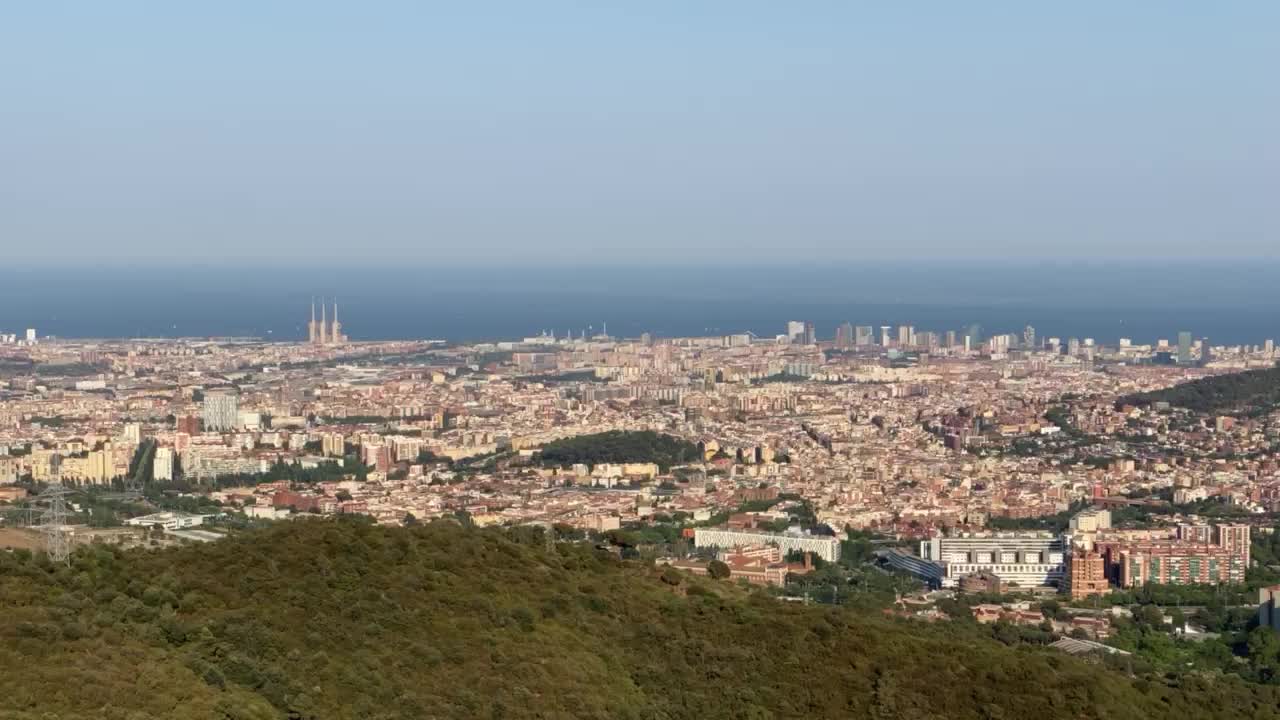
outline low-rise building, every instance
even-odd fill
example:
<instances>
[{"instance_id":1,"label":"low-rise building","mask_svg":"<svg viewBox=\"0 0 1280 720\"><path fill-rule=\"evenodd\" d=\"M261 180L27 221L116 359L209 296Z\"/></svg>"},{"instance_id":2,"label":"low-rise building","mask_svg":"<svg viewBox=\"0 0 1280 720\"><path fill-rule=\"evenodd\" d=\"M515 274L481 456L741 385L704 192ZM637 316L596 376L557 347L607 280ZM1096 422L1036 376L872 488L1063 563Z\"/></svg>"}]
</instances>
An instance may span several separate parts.
<instances>
[{"instance_id":1,"label":"low-rise building","mask_svg":"<svg viewBox=\"0 0 1280 720\"><path fill-rule=\"evenodd\" d=\"M159 526L167 530L176 530L200 526L208 516L203 515L175 512L161 512L148 515L132 518L125 521L127 525L138 527L150 527Z\"/></svg>"}]
</instances>

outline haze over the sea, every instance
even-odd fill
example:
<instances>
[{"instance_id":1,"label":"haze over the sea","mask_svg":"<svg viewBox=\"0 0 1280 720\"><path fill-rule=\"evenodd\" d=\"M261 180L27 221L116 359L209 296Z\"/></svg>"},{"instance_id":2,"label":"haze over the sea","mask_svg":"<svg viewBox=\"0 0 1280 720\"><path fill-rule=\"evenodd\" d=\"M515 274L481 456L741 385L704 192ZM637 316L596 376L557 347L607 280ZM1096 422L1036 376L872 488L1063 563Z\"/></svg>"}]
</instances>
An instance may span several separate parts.
<instances>
[{"instance_id":1,"label":"haze over the sea","mask_svg":"<svg viewBox=\"0 0 1280 720\"><path fill-rule=\"evenodd\" d=\"M559 336L607 327L613 336L722 334L750 331L766 338L781 332L787 319L815 321L820 338L833 336L836 324L913 324L920 329L943 331L980 323L985 333L1018 332L1030 322L1041 337L1090 337L1109 345L1126 336L1141 344L1188 330L1217 344L1256 343L1280 336L1280 304L1272 287L1280 266L1270 263L1060 265L924 262L833 266L696 266L518 268L403 267L293 268L170 267L0 270L0 332L35 327L40 333L71 337L126 337L248 335L281 340L303 339L311 298L337 299L345 329L352 339L517 339L548 330Z\"/></svg>"}]
</instances>

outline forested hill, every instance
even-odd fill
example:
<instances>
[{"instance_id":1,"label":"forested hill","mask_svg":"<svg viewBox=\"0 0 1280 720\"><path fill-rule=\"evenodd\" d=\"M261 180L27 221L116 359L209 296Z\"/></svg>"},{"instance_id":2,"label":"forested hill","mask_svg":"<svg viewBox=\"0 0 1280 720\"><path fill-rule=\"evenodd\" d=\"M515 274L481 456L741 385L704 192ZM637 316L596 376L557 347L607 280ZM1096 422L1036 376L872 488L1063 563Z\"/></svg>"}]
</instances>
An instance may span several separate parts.
<instances>
[{"instance_id":1,"label":"forested hill","mask_svg":"<svg viewBox=\"0 0 1280 720\"><path fill-rule=\"evenodd\" d=\"M0 553L0 718L141 720L161 718L372 720L398 718L1038 718L1275 718L1280 699L1276 689L1219 678L1193 678L1174 688L1158 678L1132 680L1100 666L1039 649L1005 647L989 639L959 635L947 627L889 620L841 608L790 605L708 579L694 579L615 559L586 545L561 543L549 554L537 530L474 530L443 522L405 529L380 528L353 521L299 520L215 543L160 551L80 550L68 569L19 553Z\"/></svg>"},{"instance_id":2,"label":"forested hill","mask_svg":"<svg viewBox=\"0 0 1280 720\"><path fill-rule=\"evenodd\" d=\"M591 465L599 463L641 462L652 462L665 469L672 465L691 462L701 459L697 445L680 438L651 431L608 431L600 433L570 437L553 441L543 446L539 453L539 459L544 466L569 466L579 463Z\"/></svg>"},{"instance_id":3,"label":"forested hill","mask_svg":"<svg viewBox=\"0 0 1280 720\"><path fill-rule=\"evenodd\" d=\"M1280 367L1260 369L1203 378L1161 390L1121 397L1120 403L1143 406L1161 402L1203 413L1222 414L1255 414L1270 411L1280 407Z\"/></svg>"}]
</instances>

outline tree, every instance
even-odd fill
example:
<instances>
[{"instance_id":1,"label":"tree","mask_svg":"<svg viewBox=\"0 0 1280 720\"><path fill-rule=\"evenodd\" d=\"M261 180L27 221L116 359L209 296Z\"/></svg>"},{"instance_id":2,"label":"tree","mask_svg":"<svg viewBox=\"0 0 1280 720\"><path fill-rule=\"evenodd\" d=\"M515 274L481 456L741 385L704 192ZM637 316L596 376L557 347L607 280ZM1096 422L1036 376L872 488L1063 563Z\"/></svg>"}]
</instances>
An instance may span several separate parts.
<instances>
[{"instance_id":1,"label":"tree","mask_svg":"<svg viewBox=\"0 0 1280 720\"><path fill-rule=\"evenodd\" d=\"M96 506L91 509L88 524L92 527L98 528L117 527L121 524L115 513L109 508L100 506Z\"/></svg>"},{"instance_id":2,"label":"tree","mask_svg":"<svg viewBox=\"0 0 1280 720\"><path fill-rule=\"evenodd\" d=\"M540 450L538 460L544 466L568 466L580 463L592 465L609 462L652 462L665 469L677 464L693 462L702 458L695 444L674 436L648 431L610 431L602 433L566 438L548 443Z\"/></svg>"},{"instance_id":3,"label":"tree","mask_svg":"<svg viewBox=\"0 0 1280 720\"><path fill-rule=\"evenodd\" d=\"M1251 660L1269 662L1275 660L1280 653L1280 634L1268 627L1260 627L1253 628L1248 635L1246 644Z\"/></svg>"},{"instance_id":4,"label":"tree","mask_svg":"<svg viewBox=\"0 0 1280 720\"><path fill-rule=\"evenodd\" d=\"M1135 620L1140 624L1145 625L1157 630L1163 630L1166 626L1163 610L1155 605L1144 605L1134 613Z\"/></svg>"},{"instance_id":5,"label":"tree","mask_svg":"<svg viewBox=\"0 0 1280 720\"><path fill-rule=\"evenodd\" d=\"M712 560L708 566L708 574L711 578L719 580L729 578L731 574L731 570L727 564L719 560Z\"/></svg>"},{"instance_id":6,"label":"tree","mask_svg":"<svg viewBox=\"0 0 1280 720\"><path fill-rule=\"evenodd\" d=\"M408 530L346 516L325 520L309 517L240 532L218 541L138 551L101 546L77 548L70 572L51 567L41 552L0 552L0 637L0 697L21 700L40 690L39 717L169 718L180 701L182 718L503 717L790 717L937 717L937 697L947 697L945 716L1068 720L1141 717L1156 720L1264 718L1280 705L1280 687L1244 681L1255 676L1246 664L1210 678L1184 664L1193 658L1189 643L1166 641L1178 666L1154 664L1141 656L1110 656L1099 663L1024 647L1047 641L1042 630L1009 626L998 630L1008 649L973 621L933 624L897 622L859 608L780 603L732 584L682 581L675 587L650 565L624 561L587 543L562 542L549 554L535 533L430 521ZM492 672L494 664L538 658L538 672ZM160 691L138 693L136 678L146 672ZM92 683L76 683L92 667Z\"/></svg>"},{"instance_id":7,"label":"tree","mask_svg":"<svg viewBox=\"0 0 1280 720\"><path fill-rule=\"evenodd\" d=\"M1043 615L1049 619L1060 619L1063 613L1060 603L1055 600L1045 600L1040 603L1040 609Z\"/></svg>"},{"instance_id":8,"label":"tree","mask_svg":"<svg viewBox=\"0 0 1280 720\"><path fill-rule=\"evenodd\" d=\"M669 565L665 566L660 576L662 581L669 585L676 586L680 585L683 579L681 573L677 570Z\"/></svg>"}]
</instances>

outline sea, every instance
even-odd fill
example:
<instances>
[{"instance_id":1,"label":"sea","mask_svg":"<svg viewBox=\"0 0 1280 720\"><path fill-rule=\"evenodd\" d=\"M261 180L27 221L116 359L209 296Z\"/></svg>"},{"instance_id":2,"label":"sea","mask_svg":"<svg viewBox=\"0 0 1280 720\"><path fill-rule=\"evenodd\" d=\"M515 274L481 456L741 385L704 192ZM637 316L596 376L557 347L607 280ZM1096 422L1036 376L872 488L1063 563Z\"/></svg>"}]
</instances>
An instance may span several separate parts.
<instances>
[{"instance_id":1,"label":"sea","mask_svg":"<svg viewBox=\"0 0 1280 720\"><path fill-rule=\"evenodd\" d=\"M1031 324L1039 337L1094 338L1098 343L1172 341L1183 329L1217 344L1257 344L1280 335L1280 261L1180 263L943 263L909 262L853 264L706 265L656 264L651 266L559 265L438 267L402 264L314 267L120 265L99 267L0 267L0 333L22 333L34 327L39 335L73 338L255 337L288 342L304 338L312 302L337 303L345 332L354 340L436 339L460 342L517 339L543 333L635 337L646 331L657 337L742 333L768 337L783 333L788 320L813 321L820 339L833 337L837 325L912 325L919 331L961 330L977 324L983 334L1018 333Z\"/></svg>"}]
</instances>

